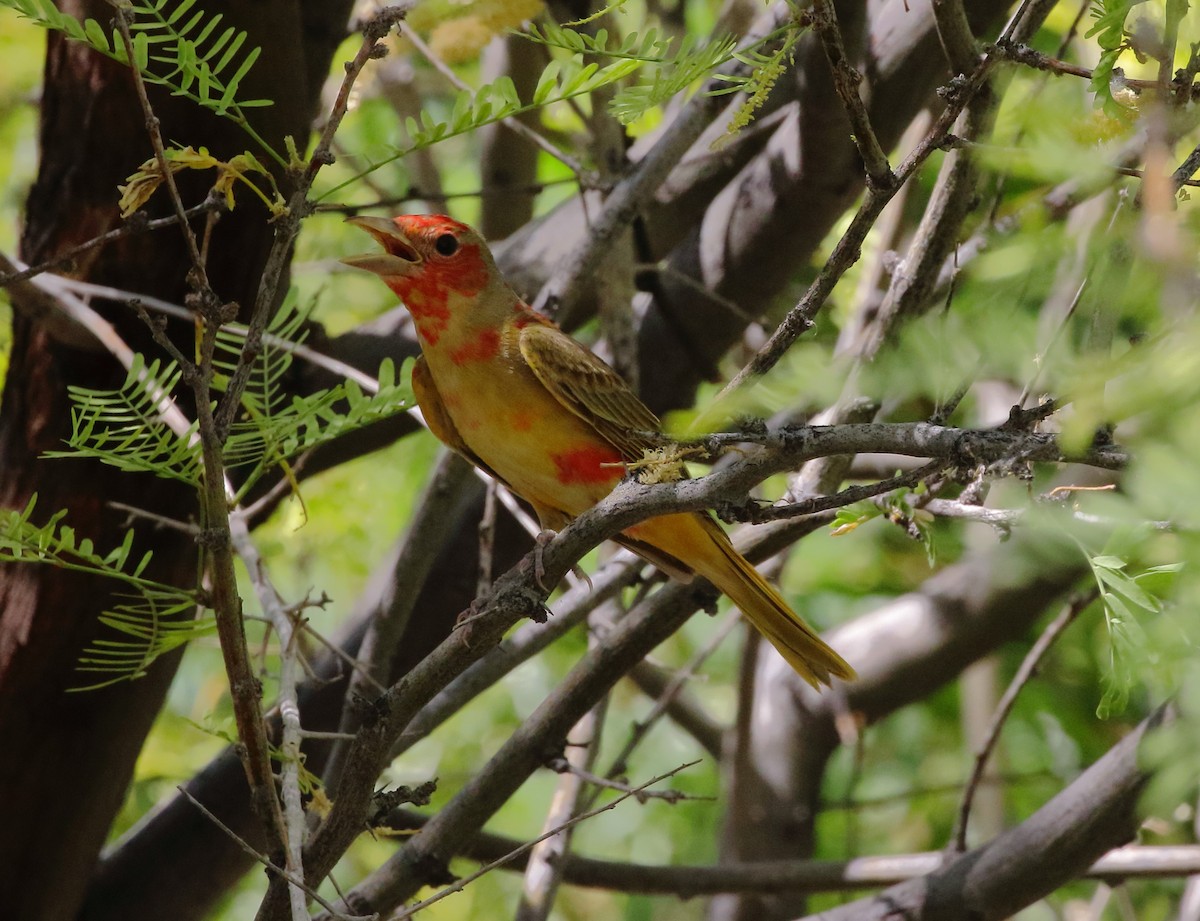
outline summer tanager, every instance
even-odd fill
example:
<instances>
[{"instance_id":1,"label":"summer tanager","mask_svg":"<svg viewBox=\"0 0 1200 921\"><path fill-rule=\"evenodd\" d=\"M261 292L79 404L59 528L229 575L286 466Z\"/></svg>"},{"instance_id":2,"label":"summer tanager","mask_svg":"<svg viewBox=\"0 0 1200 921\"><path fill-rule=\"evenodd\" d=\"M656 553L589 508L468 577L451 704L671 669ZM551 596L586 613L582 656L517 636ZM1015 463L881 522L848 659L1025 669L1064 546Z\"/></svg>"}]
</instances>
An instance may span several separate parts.
<instances>
[{"instance_id":1,"label":"summer tanager","mask_svg":"<svg viewBox=\"0 0 1200 921\"><path fill-rule=\"evenodd\" d=\"M645 449L657 447L658 419L609 366L523 302L501 276L486 245L472 229L445 216L404 215L391 219L357 216L349 221L368 232L382 245L384 252L346 258L343 262L378 274L413 316L422 353L413 370L413 390L428 426L441 441L511 488L533 506L544 529L557 530L604 498L623 476L623 464L644 460ZM698 572L730 597L803 678L815 686L855 675L845 661L825 644L733 546L721 528L708 513L674 513L652 518L626 530L616 539L674 577L686 580Z\"/></svg>"}]
</instances>

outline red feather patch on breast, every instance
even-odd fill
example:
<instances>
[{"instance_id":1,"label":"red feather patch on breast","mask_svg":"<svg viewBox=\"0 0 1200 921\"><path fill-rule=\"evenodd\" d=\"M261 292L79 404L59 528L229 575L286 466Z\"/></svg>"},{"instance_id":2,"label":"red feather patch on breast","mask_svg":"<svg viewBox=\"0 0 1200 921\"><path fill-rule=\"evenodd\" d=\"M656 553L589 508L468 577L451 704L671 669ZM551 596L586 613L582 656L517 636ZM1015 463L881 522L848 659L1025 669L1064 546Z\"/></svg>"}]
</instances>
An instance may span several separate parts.
<instances>
[{"instance_id":1,"label":"red feather patch on breast","mask_svg":"<svg viewBox=\"0 0 1200 921\"><path fill-rule=\"evenodd\" d=\"M561 484L587 484L591 485L611 483L619 479L622 474L621 457L614 449L606 445L593 444L569 451L551 454L551 459L555 465L556 477Z\"/></svg>"},{"instance_id":2,"label":"red feather patch on breast","mask_svg":"<svg viewBox=\"0 0 1200 921\"><path fill-rule=\"evenodd\" d=\"M449 350L449 355L454 364L460 365L472 362L486 361L496 356L500 349L500 332L495 329L484 329L474 338L462 345Z\"/></svg>"}]
</instances>

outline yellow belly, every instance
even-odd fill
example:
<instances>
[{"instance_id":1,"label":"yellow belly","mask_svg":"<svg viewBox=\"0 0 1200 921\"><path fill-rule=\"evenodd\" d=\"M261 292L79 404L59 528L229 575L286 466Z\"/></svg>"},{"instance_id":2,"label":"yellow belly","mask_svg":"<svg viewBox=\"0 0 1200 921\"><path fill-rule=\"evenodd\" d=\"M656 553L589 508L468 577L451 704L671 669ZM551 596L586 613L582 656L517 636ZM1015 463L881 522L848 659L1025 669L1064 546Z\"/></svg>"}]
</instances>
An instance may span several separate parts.
<instances>
[{"instance_id":1,"label":"yellow belly","mask_svg":"<svg viewBox=\"0 0 1200 921\"><path fill-rule=\"evenodd\" d=\"M624 473L619 452L550 394L522 362L488 362L469 365L431 368L441 400L459 435L468 448L524 498L537 505L558 510L573 518L606 497Z\"/></svg>"}]
</instances>

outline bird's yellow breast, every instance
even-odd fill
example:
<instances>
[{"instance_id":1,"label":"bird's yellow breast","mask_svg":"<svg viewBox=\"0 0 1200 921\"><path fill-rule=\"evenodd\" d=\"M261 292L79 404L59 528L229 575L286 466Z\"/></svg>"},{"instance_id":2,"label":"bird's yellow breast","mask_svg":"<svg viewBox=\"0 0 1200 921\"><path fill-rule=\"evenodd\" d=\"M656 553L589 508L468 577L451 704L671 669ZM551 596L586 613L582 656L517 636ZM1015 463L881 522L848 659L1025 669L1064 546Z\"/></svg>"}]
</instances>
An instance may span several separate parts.
<instances>
[{"instance_id":1,"label":"bird's yellow breast","mask_svg":"<svg viewBox=\"0 0 1200 921\"><path fill-rule=\"evenodd\" d=\"M519 329L509 328L500 333L493 329L439 340L436 348L424 347L430 373L445 410L465 445L519 494L538 505L576 516L606 496L624 473L618 450L549 393L529 368L519 349Z\"/></svg>"}]
</instances>

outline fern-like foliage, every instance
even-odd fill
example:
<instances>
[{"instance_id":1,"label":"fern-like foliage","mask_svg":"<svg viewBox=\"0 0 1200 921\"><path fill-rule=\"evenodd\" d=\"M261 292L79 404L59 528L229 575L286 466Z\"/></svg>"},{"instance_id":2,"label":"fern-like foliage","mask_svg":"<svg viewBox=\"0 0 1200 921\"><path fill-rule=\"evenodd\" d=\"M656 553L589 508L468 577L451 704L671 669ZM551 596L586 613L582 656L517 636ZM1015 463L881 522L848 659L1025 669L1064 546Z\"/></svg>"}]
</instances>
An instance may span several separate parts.
<instances>
[{"instance_id":1,"label":"fern-like foliage","mask_svg":"<svg viewBox=\"0 0 1200 921\"><path fill-rule=\"evenodd\" d=\"M120 639L100 639L82 654L79 670L99 676L97 681L77 690L94 688L141 676L155 658L213 629L211 621L192 618L198 603L193 593L142 576L153 555L148 551L139 556L134 553L134 531L126 530L122 543L107 553L98 552L90 539L79 539L73 529L64 523L66 511L55 512L44 524L35 524L36 496L22 510L0 509L0 561L49 565L61 569L104 576L123 584L122 602L101 615L101 622L125 635Z\"/></svg>"},{"instance_id":2,"label":"fern-like foliage","mask_svg":"<svg viewBox=\"0 0 1200 921\"><path fill-rule=\"evenodd\" d=\"M242 397L242 416L232 427L224 448L225 466L238 471L239 500L271 469L278 466L289 476L288 461L331 440L406 410L414 404L410 386L411 366L406 365L398 376L392 363L386 360L380 367L376 392L368 395L352 380L307 396L289 396L284 393L284 380L293 363L293 344L301 344L307 335L306 312L297 309L295 300L290 296L271 320ZM242 331L225 328L218 333L213 366L218 375L231 375L239 362L245 343Z\"/></svg>"},{"instance_id":3,"label":"fern-like foliage","mask_svg":"<svg viewBox=\"0 0 1200 921\"><path fill-rule=\"evenodd\" d=\"M709 77L716 69L731 60L736 43L733 39L718 40L701 45L688 36L682 43L673 59L654 66L649 79L619 91L611 101L610 108L615 117L624 124L629 124L651 109L662 104L694 84Z\"/></svg>"},{"instance_id":4,"label":"fern-like foliage","mask_svg":"<svg viewBox=\"0 0 1200 921\"><path fill-rule=\"evenodd\" d=\"M193 436L196 430L194 425L186 438L178 436L162 418L163 400L175 396L181 374L177 364L155 361L147 366L139 353L135 358L121 386L114 390L98 390L71 386L69 393L72 400L72 431L67 441L68 450L47 452L48 457L89 456L128 472L145 472L199 486L203 466L199 445Z\"/></svg>"},{"instance_id":5,"label":"fern-like foliage","mask_svg":"<svg viewBox=\"0 0 1200 921\"><path fill-rule=\"evenodd\" d=\"M567 51L573 54L588 54L600 57L629 59L642 63L666 63L680 55L670 55L670 47L674 41L670 36L660 37L657 29L651 28L641 35L633 31L620 40L613 39L607 29L599 29L593 35L550 22L540 26L532 23L523 37L538 44Z\"/></svg>"},{"instance_id":6,"label":"fern-like foliage","mask_svg":"<svg viewBox=\"0 0 1200 921\"><path fill-rule=\"evenodd\" d=\"M211 616L192 617L198 607L194 598L172 591L146 591L130 596L116 608L100 613L99 622L120 634L119 638L100 638L84 650L78 661L78 671L96 676L96 681L71 688L79 691L96 689L122 681L140 678L157 658L198 638L214 633L217 625Z\"/></svg>"},{"instance_id":7,"label":"fern-like foliage","mask_svg":"<svg viewBox=\"0 0 1200 921\"><path fill-rule=\"evenodd\" d=\"M272 100L237 98L240 84L260 55L261 48L256 46L243 51L248 33L230 27L220 28L222 13L210 16L203 10L193 11L197 0L155 0L155 2L133 6L135 19L132 25L135 51L139 46L147 48L149 60L166 66L165 73L147 73L147 80L168 87L222 116L234 106L240 109L270 105Z\"/></svg>"},{"instance_id":8,"label":"fern-like foliage","mask_svg":"<svg viewBox=\"0 0 1200 921\"><path fill-rule=\"evenodd\" d=\"M159 656L214 628L213 623L190 616L197 603L194 594L140 577L151 555L132 560L133 533L128 531L123 545L107 555L97 554L89 541L76 541L73 530L62 524L62 511L41 526L32 524L33 503L23 512L0 511L0 561L35 562L114 578L129 586L120 604L100 616L115 635L97 640L80 658L79 670L103 676L89 688L138 677ZM368 395L353 381L304 397L286 398L280 384L293 358L284 336L298 338L304 315L289 309L281 310L258 358L243 398L243 416L234 426L224 447L226 466L242 470L237 501L266 473L277 466L294 483L288 461L326 442L411 407L410 364L398 375L390 361L381 366L377 393ZM72 388L73 424L67 450L50 452L53 457L88 456L130 472L143 472L200 486L203 468L195 427L179 435L162 420L160 411L177 390L181 375L175 363L146 362L138 355L120 388L108 391ZM244 344L242 337L222 331L218 370L231 371Z\"/></svg>"},{"instance_id":9,"label":"fern-like foliage","mask_svg":"<svg viewBox=\"0 0 1200 921\"><path fill-rule=\"evenodd\" d=\"M456 95L449 118L439 121L427 110L422 110L420 120L410 117L405 121L409 141L387 156L371 162L363 171L322 193L317 199L322 200L357 182L377 169L444 140L470 132L513 116L588 94L615 83L642 67L642 61L622 59L602 67L595 63L584 64L579 57L564 61L552 61L543 73L530 102L522 103L510 78L502 77L475 90L465 90Z\"/></svg>"},{"instance_id":10,"label":"fern-like foliage","mask_svg":"<svg viewBox=\"0 0 1200 921\"><path fill-rule=\"evenodd\" d=\"M282 400L282 380L292 366L293 356L291 345L301 345L307 337L306 313L299 309L293 293L289 294L268 323L258 355L252 365L251 373L242 397L243 406L247 412L257 417L269 419L275 406ZM216 375L232 375L241 360L245 345L245 332L242 328L226 327L217 331L213 362Z\"/></svg>"},{"instance_id":11,"label":"fern-like foliage","mask_svg":"<svg viewBox=\"0 0 1200 921\"><path fill-rule=\"evenodd\" d=\"M284 159L253 130L242 110L273 104L268 99L242 97L239 93L242 82L261 54L261 47L247 47L248 33L232 27L221 27L223 13L211 14L196 8L197 0L146 0L128 3L134 59L131 63L119 31L110 32L94 19L81 20L59 10L52 0L0 0L1 4L44 28L58 31L119 62L137 67L145 81L165 88L239 124L275 161L286 166Z\"/></svg>"},{"instance_id":12,"label":"fern-like foliage","mask_svg":"<svg viewBox=\"0 0 1200 921\"><path fill-rule=\"evenodd\" d=\"M641 35L635 32L618 41L611 41L607 29L601 29L591 35L551 23L540 27L532 25L524 37L539 44L564 50L576 55L587 55L635 62L639 69L649 68L650 75L634 86L621 88L609 103L613 115L624 124L628 124L710 74L717 68L732 60L737 41L727 36L703 44L691 36L686 37L675 51L671 50L675 40L669 36L662 37L653 27Z\"/></svg>"},{"instance_id":13,"label":"fern-like foliage","mask_svg":"<svg viewBox=\"0 0 1200 921\"><path fill-rule=\"evenodd\" d=\"M409 364L397 375L394 365L386 360L380 368L377 392L368 395L352 380L307 396L285 397L281 383L293 360L289 342L300 335L304 315L285 305L273 321L242 397L243 416L233 426L223 449L226 467L240 470L238 500L275 466L285 465L295 457L333 439L407 410L413 403ZM73 428L65 450L46 453L50 457L88 456L128 472L143 472L181 481L199 489L204 467L194 425L180 436L160 416L164 400L175 396L181 375L177 364L156 361L147 366L139 354L119 389L105 390L71 387ZM232 373L245 342L239 333L223 330L218 336L219 347L213 363L219 375Z\"/></svg>"},{"instance_id":14,"label":"fern-like foliage","mask_svg":"<svg viewBox=\"0 0 1200 921\"><path fill-rule=\"evenodd\" d=\"M1169 564L1154 566L1137 573L1131 573L1128 560L1113 554L1092 554L1080 545L1091 569L1102 603L1109 641L1109 670L1103 675L1104 691L1096 713L1103 720L1123 711L1127 705L1130 692L1136 683L1136 664L1146 660L1149 643L1140 620L1162 614L1164 607L1163 598L1144 587L1144 580L1178 573L1183 564Z\"/></svg>"},{"instance_id":15,"label":"fern-like foliage","mask_svg":"<svg viewBox=\"0 0 1200 921\"><path fill-rule=\"evenodd\" d=\"M283 466L286 475L289 461L332 440L407 410L413 403L411 388L411 362L406 362L399 375L389 360L381 365L376 394L366 394L354 381L346 381L332 388L307 396L295 396L285 402L271 405L269 413L249 408L257 404L245 404L247 413L244 419L234 424L225 446L225 461L230 468L240 468L239 500L264 475L275 466Z\"/></svg>"},{"instance_id":16,"label":"fern-like foliage","mask_svg":"<svg viewBox=\"0 0 1200 921\"><path fill-rule=\"evenodd\" d=\"M463 90L455 98L448 118L440 119L427 109L405 121L409 141L384 157L370 161L359 173L323 192L317 200L327 199L378 169L403 158L416 151L508 118L614 86L640 72L645 72L639 83L618 89L610 103L610 111L625 125L712 74L720 67L777 41L780 35L800 34L799 27L789 24L767 36L750 48L738 53L735 39L725 37L702 43L690 38L675 47L673 37L664 37L655 29L618 39L602 28L592 35L549 22L519 35L544 46L567 54L549 60L529 101L522 102L511 80L505 77L474 90ZM773 62L777 67L746 78L730 78L730 91L741 89L756 95L745 109L747 122L782 70L782 62L790 58L795 38L773 55L763 57L763 63Z\"/></svg>"}]
</instances>

